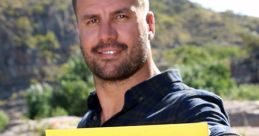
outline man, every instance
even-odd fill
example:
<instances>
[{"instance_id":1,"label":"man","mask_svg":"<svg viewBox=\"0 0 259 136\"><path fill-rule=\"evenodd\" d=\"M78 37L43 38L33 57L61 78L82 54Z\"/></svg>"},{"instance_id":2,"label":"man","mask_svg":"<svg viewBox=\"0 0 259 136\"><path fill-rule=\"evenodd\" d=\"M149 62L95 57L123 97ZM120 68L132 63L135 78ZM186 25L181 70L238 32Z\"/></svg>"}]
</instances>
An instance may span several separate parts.
<instances>
[{"instance_id":1,"label":"man","mask_svg":"<svg viewBox=\"0 0 259 136\"><path fill-rule=\"evenodd\" d=\"M208 122L210 127L211 135L236 135L231 129L227 115L223 107L221 99L217 96L211 93L191 88L182 83L178 70L170 70L163 73L160 73L152 58L151 51L150 42L153 38L155 33L155 21L153 13L149 9L149 0L73 0L74 7L77 19L77 24L80 40L82 53L89 68L92 71L96 90L88 99L88 106L89 110L78 125L79 128L92 127L125 126L140 125L163 124L185 123L198 122Z\"/></svg>"}]
</instances>

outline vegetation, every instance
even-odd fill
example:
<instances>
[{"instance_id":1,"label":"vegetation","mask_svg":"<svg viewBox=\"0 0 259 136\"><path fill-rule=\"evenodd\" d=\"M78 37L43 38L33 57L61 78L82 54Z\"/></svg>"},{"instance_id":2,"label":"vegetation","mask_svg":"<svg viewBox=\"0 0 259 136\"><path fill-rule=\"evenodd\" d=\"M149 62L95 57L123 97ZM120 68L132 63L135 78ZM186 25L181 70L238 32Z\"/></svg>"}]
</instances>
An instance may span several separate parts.
<instances>
[{"instance_id":1,"label":"vegetation","mask_svg":"<svg viewBox=\"0 0 259 136\"><path fill-rule=\"evenodd\" d=\"M209 46L200 47L196 46L182 46L165 52L165 57L168 63L169 63L169 67L177 67L181 69L183 76L184 81L189 85L197 88L201 88L210 90L220 95L226 95L227 91L232 88L235 84L234 80L231 78L229 58L233 57L239 57L241 51L236 47L229 46L229 47L220 48L216 46L211 45Z\"/></svg>"},{"instance_id":2,"label":"vegetation","mask_svg":"<svg viewBox=\"0 0 259 136\"><path fill-rule=\"evenodd\" d=\"M259 92L259 85L253 84L243 84L238 86L237 86L231 89L229 95L227 96L229 99L240 100L259 100L259 94L258 96Z\"/></svg>"},{"instance_id":3,"label":"vegetation","mask_svg":"<svg viewBox=\"0 0 259 136\"><path fill-rule=\"evenodd\" d=\"M4 130L4 128L8 125L9 121L9 117L2 111L0 111L0 132Z\"/></svg>"},{"instance_id":4,"label":"vegetation","mask_svg":"<svg viewBox=\"0 0 259 136\"><path fill-rule=\"evenodd\" d=\"M28 106L28 116L31 118L35 118L48 117L52 115L52 108L50 104L51 102L51 98L53 90L54 89L50 86L46 84L41 85L39 84L31 86L28 90L27 102Z\"/></svg>"},{"instance_id":5,"label":"vegetation","mask_svg":"<svg viewBox=\"0 0 259 136\"><path fill-rule=\"evenodd\" d=\"M50 0L39 1L33 0L14 0L10 1L6 0L2 0L0 4L0 20L1 24L0 29L0 36L1 42L0 53L2 56L0 59L0 70L1 68L0 86L4 86L4 90L13 90L13 88L27 88L33 79L33 81L43 82L47 80L53 80L57 75L58 69L69 57L73 52L71 48L76 42L76 33L74 27L75 16L74 18L70 0L58 0L54 1Z\"/></svg>"},{"instance_id":6,"label":"vegetation","mask_svg":"<svg viewBox=\"0 0 259 136\"><path fill-rule=\"evenodd\" d=\"M91 77L91 74L85 65L80 54L75 27L75 18L71 4L71 0L46 0L42 1L32 0L2 0L0 4L0 37L1 41L0 52L0 92L8 90L10 93L21 89L27 91L28 117L33 118L39 118L58 115L82 115L86 109L86 99L90 91L94 89ZM203 8L186 0L162 0L160 1L151 1L151 9L155 12L156 20L156 35L152 45L155 60L161 69L175 68L179 68L182 73L183 79L187 84L196 88L207 89L229 99L248 99L252 100L259 99L259 93L253 93L258 91L259 77L259 19L245 16L239 16L229 12L217 13Z\"/></svg>"},{"instance_id":7,"label":"vegetation","mask_svg":"<svg viewBox=\"0 0 259 136\"><path fill-rule=\"evenodd\" d=\"M40 118L52 116L67 115L73 115L82 116L87 109L86 100L90 91L93 90L93 84L91 80L90 81L91 76L89 71L84 63L82 58L72 58L68 63L63 65L61 69L63 69L62 74L61 72L58 78L59 83L55 85L51 86L50 84L44 83L41 84L39 83L32 85L27 91L27 95L26 100L27 98L28 112L28 117L32 119L36 118Z\"/></svg>"}]
</instances>

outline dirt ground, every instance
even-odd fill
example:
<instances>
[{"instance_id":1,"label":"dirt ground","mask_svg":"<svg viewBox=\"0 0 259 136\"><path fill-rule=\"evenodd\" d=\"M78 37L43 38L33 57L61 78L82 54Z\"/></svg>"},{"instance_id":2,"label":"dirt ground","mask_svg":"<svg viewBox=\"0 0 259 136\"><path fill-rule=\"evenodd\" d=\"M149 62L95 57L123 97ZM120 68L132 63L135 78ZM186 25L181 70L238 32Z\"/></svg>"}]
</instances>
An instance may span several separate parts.
<instances>
[{"instance_id":1,"label":"dirt ground","mask_svg":"<svg viewBox=\"0 0 259 136\"><path fill-rule=\"evenodd\" d=\"M259 134L259 101L225 101L224 104L226 109L228 113L230 118L231 124L242 136L258 136Z\"/></svg>"}]
</instances>

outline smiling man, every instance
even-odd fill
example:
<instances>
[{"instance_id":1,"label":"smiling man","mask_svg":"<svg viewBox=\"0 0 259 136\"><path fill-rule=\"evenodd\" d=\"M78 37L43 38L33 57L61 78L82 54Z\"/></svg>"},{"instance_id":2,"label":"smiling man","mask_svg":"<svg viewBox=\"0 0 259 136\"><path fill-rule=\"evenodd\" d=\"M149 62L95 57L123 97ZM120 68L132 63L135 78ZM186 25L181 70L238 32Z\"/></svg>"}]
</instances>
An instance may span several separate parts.
<instances>
[{"instance_id":1,"label":"smiling man","mask_svg":"<svg viewBox=\"0 0 259 136\"><path fill-rule=\"evenodd\" d=\"M170 70L160 73L152 58L150 42L153 38L155 33L155 21L153 13L149 9L149 0L73 0L73 3L77 19L77 24L81 46L80 45L86 63L93 74L96 91L89 96L88 101L88 106L89 110L78 125L79 128L92 127L125 126L140 125L163 124L202 122L208 122L210 127L211 135L235 135L235 133L231 130L228 117L225 111L220 98L214 94L205 91L193 89L182 83L180 75L177 70Z\"/></svg>"}]
</instances>

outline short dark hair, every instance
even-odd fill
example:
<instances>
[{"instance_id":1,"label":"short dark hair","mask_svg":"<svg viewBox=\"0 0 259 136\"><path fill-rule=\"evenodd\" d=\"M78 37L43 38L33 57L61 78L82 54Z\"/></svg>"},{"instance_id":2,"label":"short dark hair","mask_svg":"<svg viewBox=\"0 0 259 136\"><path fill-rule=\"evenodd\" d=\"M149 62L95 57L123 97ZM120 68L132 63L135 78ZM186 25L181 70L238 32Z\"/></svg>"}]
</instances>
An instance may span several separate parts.
<instances>
[{"instance_id":1,"label":"short dark hair","mask_svg":"<svg viewBox=\"0 0 259 136\"><path fill-rule=\"evenodd\" d=\"M145 8L146 6L148 11L149 9L149 0L147 0L145 3L145 0L143 0L141 4L139 5L144 5ZM73 7L75 14L76 12L76 8L77 0L72 0Z\"/></svg>"}]
</instances>

